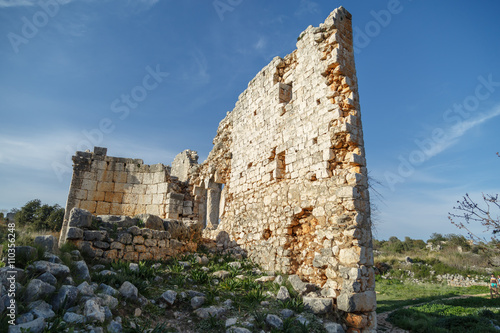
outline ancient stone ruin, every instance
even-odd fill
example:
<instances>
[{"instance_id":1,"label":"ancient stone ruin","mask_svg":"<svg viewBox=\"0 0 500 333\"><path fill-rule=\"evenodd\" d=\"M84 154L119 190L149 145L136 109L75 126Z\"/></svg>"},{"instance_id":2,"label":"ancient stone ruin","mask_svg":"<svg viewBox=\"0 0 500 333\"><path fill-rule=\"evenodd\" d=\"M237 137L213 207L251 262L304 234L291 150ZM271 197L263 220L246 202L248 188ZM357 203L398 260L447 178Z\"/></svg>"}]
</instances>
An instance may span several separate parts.
<instances>
[{"instance_id":1,"label":"ancient stone ruin","mask_svg":"<svg viewBox=\"0 0 500 333\"><path fill-rule=\"evenodd\" d=\"M142 160L107 156L106 149L96 147L94 152L77 152L73 158L74 170L66 208L66 217L61 236L61 243L66 240L70 210L75 207L87 210L94 215L123 215L132 217L141 214L157 215L163 219L181 221L189 225L196 224L203 228L203 237L219 240L226 249L237 248L243 250L266 270L284 272L321 287L323 297L334 299L334 309L343 316L349 326L361 332L374 332L376 328L374 278L370 211L367 175L352 38L351 15L341 7L332 12L319 27L309 26L298 38L296 50L284 58L276 57L252 79L237 101L234 109L220 122L214 142L214 146L206 161L199 165L196 151L186 150L177 156L170 167L162 164L145 165ZM120 259L128 258L125 250L118 248L113 257Z\"/></svg>"}]
</instances>

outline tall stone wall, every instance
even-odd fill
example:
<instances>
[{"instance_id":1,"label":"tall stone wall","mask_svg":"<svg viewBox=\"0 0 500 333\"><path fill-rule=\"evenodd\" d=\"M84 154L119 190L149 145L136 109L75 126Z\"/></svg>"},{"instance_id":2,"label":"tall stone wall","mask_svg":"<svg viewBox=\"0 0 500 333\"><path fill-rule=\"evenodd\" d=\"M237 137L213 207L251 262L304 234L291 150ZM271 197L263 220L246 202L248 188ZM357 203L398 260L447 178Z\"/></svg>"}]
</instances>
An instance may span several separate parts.
<instances>
[{"instance_id":1,"label":"tall stone wall","mask_svg":"<svg viewBox=\"0 0 500 333\"><path fill-rule=\"evenodd\" d=\"M218 222L209 218L205 235L213 238L223 231L264 268L299 275L302 279L322 286L325 296L336 298L338 310L359 313L367 331L375 327L375 300L371 226L367 176L352 39L351 15L342 7L337 9L318 27L308 27L299 37L296 50L282 59L277 57L257 74L239 98L233 111L221 122L214 142L215 146L193 183L208 190L223 186ZM207 207L218 203L206 196Z\"/></svg>"}]
</instances>

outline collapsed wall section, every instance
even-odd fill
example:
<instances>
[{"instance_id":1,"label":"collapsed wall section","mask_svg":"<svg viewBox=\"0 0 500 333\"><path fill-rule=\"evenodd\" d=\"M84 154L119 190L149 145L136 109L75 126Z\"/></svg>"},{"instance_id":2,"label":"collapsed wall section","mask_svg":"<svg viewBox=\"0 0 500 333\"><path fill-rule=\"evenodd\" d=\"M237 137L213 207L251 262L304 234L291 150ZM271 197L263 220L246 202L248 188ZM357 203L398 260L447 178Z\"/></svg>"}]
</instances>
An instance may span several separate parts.
<instances>
[{"instance_id":1,"label":"collapsed wall section","mask_svg":"<svg viewBox=\"0 0 500 333\"><path fill-rule=\"evenodd\" d=\"M308 27L299 38L296 50L282 59L277 57L257 74L239 98L234 108L221 123L214 141L215 146L193 183L203 188L218 183L225 193L220 199L217 225L208 224L204 235L214 238L221 233L226 233L256 261L266 269L286 272L323 287L323 296L336 299L336 309L353 314L345 318L364 323L362 328L367 332L374 329L376 324L373 260L368 185L352 39L351 15L340 6L318 28Z\"/></svg>"}]
</instances>

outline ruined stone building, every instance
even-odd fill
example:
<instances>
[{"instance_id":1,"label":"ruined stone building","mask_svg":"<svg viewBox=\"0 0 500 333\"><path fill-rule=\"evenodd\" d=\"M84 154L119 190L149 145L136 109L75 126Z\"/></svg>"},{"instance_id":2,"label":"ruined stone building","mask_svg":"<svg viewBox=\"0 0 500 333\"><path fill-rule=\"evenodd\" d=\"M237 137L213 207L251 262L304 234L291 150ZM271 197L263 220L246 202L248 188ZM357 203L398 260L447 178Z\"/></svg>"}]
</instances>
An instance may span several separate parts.
<instances>
[{"instance_id":1,"label":"ruined stone building","mask_svg":"<svg viewBox=\"0 0 500 333\"><path fill-rule=\"evenodd\" d=\"M368 184L352 38L351 15L341 7L332 12L319 27L309 26L298 38L296 50L283 58L276 57L249 82L248 87L239 97L234 108L219 124L213 148L206 161L199 165L196 152L187 150L179 154L170 166L143 164L142 160L106 156L106 149L98 148L93 152L77 152L73 158L74 170L66 210L67 215L73 207L83 208L96 215L135 215L145 213L154 214L164 218L202 223L204 236L225 240L227 246L239 247L247 251L248 255L265 269L298 275L301 279L323 287L322 296L335 299L335 307L365 332L374 332L376 323L373 260Z\"/></svg>"}]
</instances>

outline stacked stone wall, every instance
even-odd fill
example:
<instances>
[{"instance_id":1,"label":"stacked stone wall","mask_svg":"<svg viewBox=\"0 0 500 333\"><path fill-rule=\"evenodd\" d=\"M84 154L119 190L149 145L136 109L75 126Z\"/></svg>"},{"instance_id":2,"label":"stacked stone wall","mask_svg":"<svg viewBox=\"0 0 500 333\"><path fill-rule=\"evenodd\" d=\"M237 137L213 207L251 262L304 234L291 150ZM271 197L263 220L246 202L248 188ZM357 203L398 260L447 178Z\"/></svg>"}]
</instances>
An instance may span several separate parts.
<instances>
[{"instance_id":1,"label":"stacked stone wall","mask_svg":"<svg viewBox=\"0 0 500 333\"><path fill-rule=\"evenodd\" d=\"M224 184L223 196L218 225L203 231L207 237L214 238L223 231L264 268L299 275L303 280L323 286L323 296L335 298L337 309L347 312L356 312L367 331L374 329L376 322L374 310L376 306L368 184L352 39L351 16L344 8L338 8L318 27L308 27L299 37L296 50L284 58L277 57L257 74L239 98L234 108L221 123L214 142L214 149L201 167L198 179L192 180L194 185L209 188L208 184Z\"/></svg>"},{"instance_id":2,"label":"stacked stone wall","mask_svg":"<svg viewBox=\"0 0 500 333\"><path fill-rule=\"evenodd\" d=\"M162 218L179 219L197 219L197 212L193 210L193 199L190 193L188 186L174 177L170 176L170 167L162 164L146 165L139 159L122 158L106 156L106 148L95 147L94 152L77 152L73 157L74 169L66 206L66 211L61 235L65 235L70 212L73 207L84 209L95 215L114 215L135 216L141 214L152 214ZM61 244L65 240L61 238Z\"/></svg>"}]
</instances>

